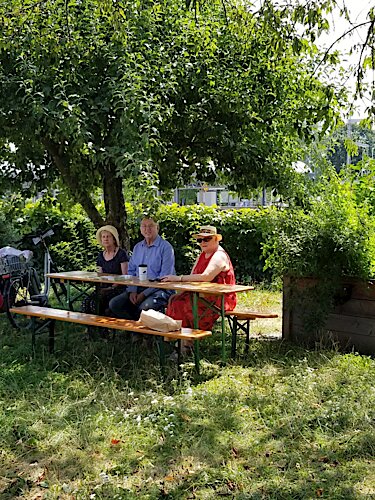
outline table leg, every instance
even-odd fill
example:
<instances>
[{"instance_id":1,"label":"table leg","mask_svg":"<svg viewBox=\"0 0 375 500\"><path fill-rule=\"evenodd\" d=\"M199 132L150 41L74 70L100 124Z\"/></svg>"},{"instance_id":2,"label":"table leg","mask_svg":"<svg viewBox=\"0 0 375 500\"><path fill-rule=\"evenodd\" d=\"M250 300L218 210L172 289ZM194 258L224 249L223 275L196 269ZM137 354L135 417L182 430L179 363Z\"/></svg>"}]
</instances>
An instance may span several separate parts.
<instances>
[{"instance_id":1,"label":"table leg","mask_svg":"<svg viewBox=\"0 0 375 500\"><path fill-rule=\"evenodd\" d=\"M70 310L71 310L71 293L70 280L68 280L67 283L67 309Z\"/></svg>"},{"instance_id":2,"label":"table leg","mask_svg":"<svg viewBox=\"0 0 375 500\"><path fill-rule=\"evenodd\" d=\"M245 346L245 352L247 355L249 351L250 339L250 321L248 318L246 321L246 326L245 331L246 335Z\"/></svg>"},{"instance_id":3,"label":"table leg","mask_svg":"<svg viewBox=\"0 0 375 500\"><path fill-rule=\"evenodd\" d=\"M200 364L199 345L199 341L195 340L194 343L194 353L195 365L196 371L199 376L200 373Z\"/></svg>"},{"instance_id":4,"label":"table leg","mask_svg":"<svg viewBox=\"0 0 375 500\"><path fill-rule=\"evenodd\" d=\"M179 340L177 342L177 362L178 370L180 370L181 366L181 358L182 342L183 341Z\"/></svg>"},{"instance_id":5,"label":"table leg","mask_svg":"<svg viewBox=\"0 0 375 500\"><path fill-rule=\"evenodd\" d=\"M165 347L164 338L161 336L157 336L157 343L159 354L159 358L161 371L163 378L165 374L165 363L166 365L165 358Z\"/></svg>"},{"instance_id":6,"label":"table leg","mask_svg":"<svg viewBox=\"0 0 375 500\"><path fill-rule=\"evenodd\" d=\"M31 317L32 333L32 356L36 355L35 354L35 348L36 336L36 332L37 324L36 317Z\"/></svg>"},{"instance_id":7,"label":"table leg","mask_svg":"<svg viewBox=\"0 0 375 500\"><path fill-rule=\"evenodd\" d=\"M98 284L96 284L95 287L95 312L98 316L99 314L99 308L100 292L100 288Z\"/></svg>"},{"instance_id":8,"label":"table leg","mask_svg":"<svg viewBox=\"0 0 375 500\"><path fill-rule=\"evenodd\" d=\"M234 360L236 356L237 332L238 328L237 320L237 317L235 316L231 319L229 316L228 319L231 327L232 339L231 356Z\"/></svg>"},{"instance_id":9,"label":"table leg","mask_svg":"<svg viewBox=\"0 0 375 500\"><path fill-rule=\"evenodd\" d=\"M222 360L225 364L226 358L225 339L225 297L223 294L221 297L221 320L222 340Z\"/></svg>"},{"instance_id":10,"label":"table leg","mask_svg":"<svg viewBox=\"0 0 375 500\"><path fill-rule=\"evenodd\" d=\"M194 329L199 329L199 325L198 308L198 294L195 292L193 292L193 297L192 308L194 325Z\"/></svg>"},{"instance_id":11,"label":"table leg","mask_svg":"<svg viewBox=\"0 0 375 500\"><path fill-rule=\"evenodd\" d=\"M54 336L55 320L53 320L51 319L48 326L49 330L49 353L53 353L54 351Z\"/></svg>"},{"instance_id":12,"label":"table leg","mask_svg":"<svg viewBox=\"0 0 375 500\"><path fill-rule=\"evenodd\" d=\"M192 308L194 324L194 329L199 329L198 303L198 295L197 293L193 293L193 299ZM200 373L200 364L199 347L199 343L198 341L194 341L194 351L195 367L198 374Z\"/></svg>"}]
</instances>

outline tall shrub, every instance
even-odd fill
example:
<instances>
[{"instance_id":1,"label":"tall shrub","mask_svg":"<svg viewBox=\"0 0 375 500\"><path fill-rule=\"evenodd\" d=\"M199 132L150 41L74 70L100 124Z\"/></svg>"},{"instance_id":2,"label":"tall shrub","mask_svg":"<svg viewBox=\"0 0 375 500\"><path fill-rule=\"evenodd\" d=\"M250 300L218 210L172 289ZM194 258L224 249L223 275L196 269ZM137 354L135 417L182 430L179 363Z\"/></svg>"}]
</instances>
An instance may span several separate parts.
<instances>
[{"instance_id":1,"label":"tall shrub","mask_svg":"<svg viewBox=\"0 0 375 500\"><path fill-rule=\"evenodd\" d=\"M299 208L289 208L283 211L275 211L270 214L270 230L266 235L263 245L263 254L266 260L266 268L271 269L280 276L288 274L295 276L317 276L326 280L332 280L336 277L347 276L357 277L365 279L374 276L375 266L375 246L374 217L370 214L366 204L358 205L353 192L349 184L340 182L337 178L325 184L319 195L311 199L308 207L305 211Z\"/></svg>"},{"instance_id":2,"label":"tall shrub","mask_svg":"<svg viewBox=\"0 0 375 500\"><path fill-rule=\"evenodd\" d=\"M291 276L290 302L287 306L299 305L304 326L306 332L317 332L324 324L327 315L337 303L347 299L347 290L343 289L342 277L352 277L366 280L375 275L375 244L374 217L370 214L366 204L358 205L353 191L348 183L342 183L337 177L324 185L319 196L314 197L309 201L307 209L293 208L280 212L274 212L271 221L272 229L268 234L263 246L263 251L266 261L266 268L271 269L277 276ZM302 290L298 287L293 288L294 278L311 277L317 278L309 286Z\"/></svg>"}]
</instances>

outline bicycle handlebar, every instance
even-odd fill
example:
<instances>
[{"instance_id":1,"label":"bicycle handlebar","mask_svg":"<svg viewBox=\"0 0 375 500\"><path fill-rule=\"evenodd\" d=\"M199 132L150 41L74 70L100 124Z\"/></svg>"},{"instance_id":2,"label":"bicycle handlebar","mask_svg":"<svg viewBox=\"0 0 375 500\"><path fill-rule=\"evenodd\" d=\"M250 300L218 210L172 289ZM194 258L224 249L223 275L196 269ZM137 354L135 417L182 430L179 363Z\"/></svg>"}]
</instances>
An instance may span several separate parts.
<instances>
[{"instance_id":1,"label":"bicycle handlebar","mask_svg":"<svg viewBox=\"0 0 375 500\"><path fill-rule=\"evenodd\" d=\"M44 233L38 236L32 238L34 245L38 245L41 241L42 242L48 237L52 236L54 233L53 229L49 229Z\"/></svg>"}]
</instances>

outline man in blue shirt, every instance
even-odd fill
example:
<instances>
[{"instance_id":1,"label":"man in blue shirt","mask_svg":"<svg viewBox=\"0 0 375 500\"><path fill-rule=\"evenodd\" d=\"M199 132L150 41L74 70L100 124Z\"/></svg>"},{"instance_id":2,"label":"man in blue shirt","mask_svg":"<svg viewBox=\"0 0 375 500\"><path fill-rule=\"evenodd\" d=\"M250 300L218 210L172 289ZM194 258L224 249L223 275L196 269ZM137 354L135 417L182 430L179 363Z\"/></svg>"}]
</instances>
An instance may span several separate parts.
<instances>
[{"instance_id":1,"label":"man in blue shirt","mask_svg":"<svg viewBox=\"0 0 375 500\"><path fill-rule=\"evenodd\" d=\"M136 244L131 255L129 263L128 272L130 275L138 277L138 269L140 265L147 265L147 276L149 280L153 280L158 279L169 274L175 274L175 260L173 248L169 242L160 237L159 232L159 225L153 217L148 217L141 220L140 230L144 240ZM125 292L113 298L109 304L109 315L126 319L139 319L141 311L150 309L161 310L165 308L173 291L153 288L145 288L134 286L129 286Z\"/></svg>"}]
</instances>

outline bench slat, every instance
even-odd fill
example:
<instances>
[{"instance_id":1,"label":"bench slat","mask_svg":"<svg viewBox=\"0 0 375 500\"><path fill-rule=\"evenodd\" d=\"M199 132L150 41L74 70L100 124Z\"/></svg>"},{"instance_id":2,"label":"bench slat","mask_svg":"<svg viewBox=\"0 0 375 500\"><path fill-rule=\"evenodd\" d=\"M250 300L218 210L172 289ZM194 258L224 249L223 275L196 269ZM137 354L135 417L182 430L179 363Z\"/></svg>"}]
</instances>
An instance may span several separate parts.
<instances>
[{"instance_id":1,"label":"bench slat","mask_svg":"<svg viewBox=\"0 0 375 500\"><path fill-rule=\"evenodd\" d=\"M228 316L235 316L239 319L248 319L250 320L260 318L277 318L278 314L274 313L270 313L253 311L239 310L236 309L231 311L226 311L225 315Z\"/></svg>"},{"instance_id":2,"label":"bench slat","mask_svg":"<svg viewBox=\"0 0 375 500\"><path fill-rule=\"evenodd\" d=\"M38 317L44 319L49 319L105 328L112 329L136 332L142 334L154 335L177 340L199 340L211 336L212 332L208 331L193 329L191 333L182 333L181 330L170 332L162 332L150 329L144 326L138 321L101 316L78 312L37 306L23 306L11 308L10 312L24 315L32 317Z\"/></svg>"}]
</instances>

